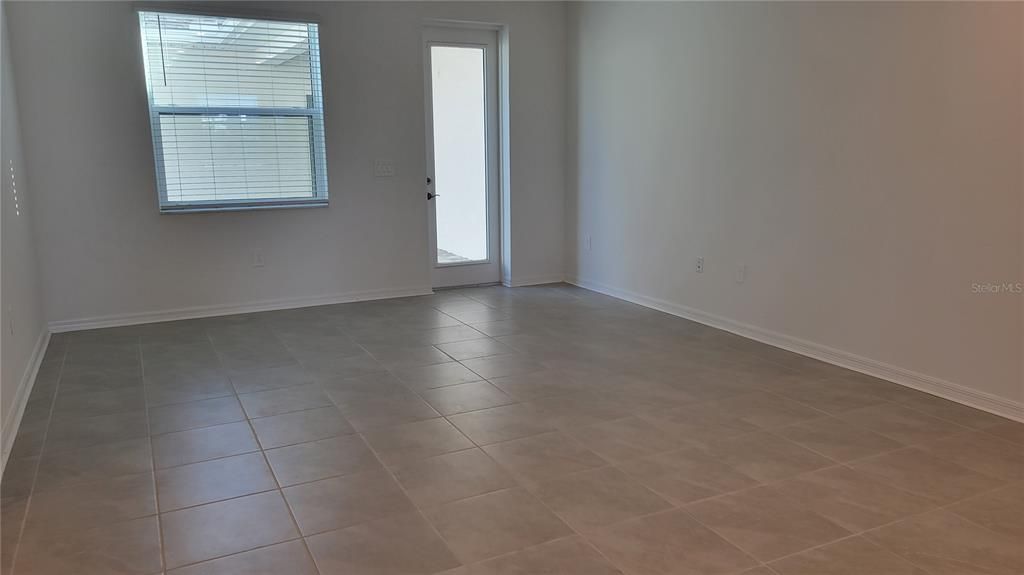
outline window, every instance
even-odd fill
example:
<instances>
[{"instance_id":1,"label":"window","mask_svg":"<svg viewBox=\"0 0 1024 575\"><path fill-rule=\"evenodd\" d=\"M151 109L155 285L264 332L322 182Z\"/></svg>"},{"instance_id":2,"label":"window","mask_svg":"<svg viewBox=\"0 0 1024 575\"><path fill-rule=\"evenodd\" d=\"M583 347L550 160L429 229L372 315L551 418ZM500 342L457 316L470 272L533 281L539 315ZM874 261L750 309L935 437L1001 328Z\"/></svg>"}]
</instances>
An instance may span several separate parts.
<instances>
[{"instance_id":1,"label":"window","mask_svg":"<svg viewBox=\"0 0 1024 575\"><path fill-rule=\"evenodd\" d=\"M327 181L317 24L143 11L139 13L161 212L196 211L315 205L327 204Z\"/></svg>"}]
</instances>

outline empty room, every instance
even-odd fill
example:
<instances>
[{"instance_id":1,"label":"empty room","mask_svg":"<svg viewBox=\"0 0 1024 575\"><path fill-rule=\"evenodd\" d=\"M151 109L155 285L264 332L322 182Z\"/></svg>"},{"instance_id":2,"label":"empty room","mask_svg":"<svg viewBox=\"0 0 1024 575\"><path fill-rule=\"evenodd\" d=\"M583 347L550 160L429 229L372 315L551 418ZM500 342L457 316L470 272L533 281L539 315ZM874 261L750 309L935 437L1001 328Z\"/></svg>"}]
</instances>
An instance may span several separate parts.
<instances>
[{"instance_id":1,"label":"empty room","mask_svg":"<svg viewBox=\"0 0 1024 575\"><path fill-rule=\"evenodd\" d=\"M1021 575L1024 571L1024 2L293 1L1 0L0 153L0 575Z\"/></svg>"}]
</instances>

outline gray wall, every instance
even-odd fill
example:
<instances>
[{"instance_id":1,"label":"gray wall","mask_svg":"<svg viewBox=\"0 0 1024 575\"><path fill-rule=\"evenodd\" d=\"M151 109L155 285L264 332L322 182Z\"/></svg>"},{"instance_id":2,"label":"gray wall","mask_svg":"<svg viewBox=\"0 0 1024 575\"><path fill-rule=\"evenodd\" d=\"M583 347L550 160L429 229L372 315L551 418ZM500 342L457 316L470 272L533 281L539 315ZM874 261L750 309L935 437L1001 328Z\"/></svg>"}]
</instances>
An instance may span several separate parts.
<instances>
[{"instance_id":1,"label":"gray wall","mask_svg":"<svg viewBox=\"0 0 1024 575\"><path fill-rule=\"evenodd\" d=\"M569 170L567 236L569 274L586 285L741 324L762 332L807 341L894 371L904 370L976 393L1019 402L1022 398L1022 296L1010 293L978 294L972 284L1023 282L1022 217L1024 6L1017 4L925 3L595 3L571 4L569 18ZM748 266L744 283L735 280L740 264ZM705 257L705 272L695 273L695 259Z\"/></svg>"},{"instance_id":2,"label":"gray wall","mask_svg":"<svg viewBox=\"0 0 1024 575\"><path fill-rule=\"evenodd\" d=\"M0 162L0 192L0 285L0 390L0 443L5 461L15 428L19 394L27 393L27 376L33 367L33 353L46 332L37 280L36 257L32 223L37 199L27 177L21 143L17 101L15 95L9 46L9 36L4 9L0 6L0 59L2 63L2 76L0 80Z\"/></svg>"},{"instance_id":3,"label":"gray wall","mask_svg":"<svg viewBox=\"0 0 1024 575\"><path fill-rule=\"evenodd\" d=\"M421 28L427 19L440 18L507 24L510 42L511 270L513 283L563 275L565 128L565 4L555 3L289 3L260 5L260 10L319 16L331 205L325 209L158 216L136 13L131 2L14 2L9 7L28 170L37 193L40 262L48 319L62 321L352 293L393 293L428 288L427 216L423 185L425 153ZM373 178L373 159L392 158L398 175L390 179ZM266 267L251 266L253 249L264 251Z\"/></svg>"}]
</instances>

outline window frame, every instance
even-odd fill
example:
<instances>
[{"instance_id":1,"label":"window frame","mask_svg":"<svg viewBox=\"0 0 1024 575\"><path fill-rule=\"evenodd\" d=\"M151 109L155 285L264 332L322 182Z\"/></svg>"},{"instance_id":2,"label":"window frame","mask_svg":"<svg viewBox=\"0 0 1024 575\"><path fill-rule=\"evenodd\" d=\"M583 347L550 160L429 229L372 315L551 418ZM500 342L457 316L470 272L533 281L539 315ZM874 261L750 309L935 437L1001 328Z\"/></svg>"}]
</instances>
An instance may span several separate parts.
<instances>
[{"instance_id":1,"label":"window frame","mask_svg":"<svg viewBox=\"0 0 1024 575\"><path fill-rule=\"evenodd\" d=\"M159 208L161 214L278 209L313 207L327 207L329 203L326 158L326 140L319 41L319 22L313 19L241 14L207 13L188 10L149 8L137 10L143 63L143 72L147 94L147 102L155 166ZM147 14L193 17L226 18L275 22L301 23L307 25L310 60L311 107L191 106L155 105L149 65L144 18ZM261 199L168 201L160 119L164 116L229 117L233 118L250 117L308 117L311 124L310 148L313 173L313 198L265 198Z\"/></svg>"}]
</instances>

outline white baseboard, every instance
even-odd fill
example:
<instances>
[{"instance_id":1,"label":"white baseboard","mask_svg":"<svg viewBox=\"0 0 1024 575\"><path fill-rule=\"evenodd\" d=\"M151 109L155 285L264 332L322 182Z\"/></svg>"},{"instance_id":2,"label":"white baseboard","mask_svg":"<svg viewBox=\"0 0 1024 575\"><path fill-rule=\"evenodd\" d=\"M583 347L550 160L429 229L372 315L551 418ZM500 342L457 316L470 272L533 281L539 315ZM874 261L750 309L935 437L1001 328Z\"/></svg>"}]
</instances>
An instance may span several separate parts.
<instances>
[{"instance_id":1,"label":"white baseboard","mask_svg":"<svg viewBox=\"0 0 1024 575\"><path fill-rule=\"evenodd\" d=\"M43 330L38 338L22 377L18 384L13 404L10 409L10 413L4 414L2 428L0 435L2 439L0 466L0 477L5 467L13 446L21 421L46 350L49 342L50 332Z\"/></svg>"},{"instance_id":2,"label":"white baseboard","mask_svg":"<svg viewBox=\"0 0 1024 575\"><path fill-rule=\"evenodd\" d=\"M288 309L402 297L428 295L433 293L432 287L392 288L306 297L288 298L242 303L201 306L149 312L123 314L77 319L53 321L48 324L51 333L58 333L82 330L125 326L159 322Z\"/></svg>"},{"instance_id":3,"label":"white baseboard","mask_svg":"<svg viewBox=\"0 0 1024 575\"><path fill-rule=\"evenodd\" d=\"M1007 418L1024 422L1024 403L970 388L965 386L823 345L744 323L664 300L609 286L585 279L571 277L564 280L577 286L700 323L799 354L934 395Z\"/></svg>"},{"instance_id":4,"label":"white baseboard","mask_svg":"<svg viewBox=\"0 0 1024 575\"><path fill-rule=\"evenodd\" d=\"M513 278L508 281L503 281L503 285L506 287L519 287L555 283L559 283L565 281L565 277L561 274L552 274L548 275L534 276Z\"/></svg>"}]
</instances>

